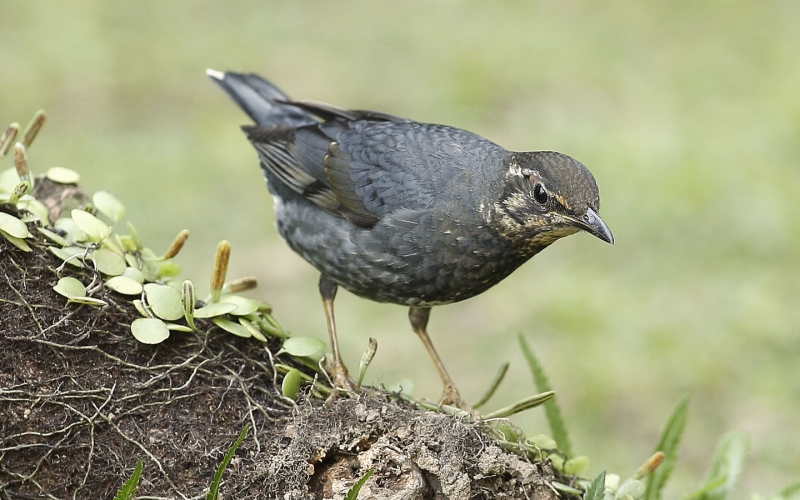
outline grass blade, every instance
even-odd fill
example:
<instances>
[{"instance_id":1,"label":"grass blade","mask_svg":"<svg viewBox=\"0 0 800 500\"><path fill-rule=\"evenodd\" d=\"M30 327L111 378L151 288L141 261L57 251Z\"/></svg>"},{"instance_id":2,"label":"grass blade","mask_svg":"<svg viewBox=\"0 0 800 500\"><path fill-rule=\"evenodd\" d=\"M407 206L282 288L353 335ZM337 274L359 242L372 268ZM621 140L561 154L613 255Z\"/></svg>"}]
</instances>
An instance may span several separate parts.
<instances>
[{"instance_id":1,"label":"grass blade","mask_svg":"<svg viewBox=\"0 0 800 500\"><path fill-rule=\"evenodd\" d=\"M137 460L137 463L131 476L118 491L113 500L133 500L141 475L142 469L142 464L141 460Z\"/></svg>"},{"instance_id":2,"label":"grass blade","mask_svg":"<svg viewBox=\"0 0 800 500\"><path fill-rule=\"evenodd\" d=\"M230 448L224 457L222 463L218 466L211 484L210 489L206 496L206 500L217 500L222 476L225 469L233 457L236 450L246 436L249 429L249 424L244 427L244 428L236 440Z\"/></svg>"},{"instance_id":3,"label":"grass blade","mask_svg":"<svg viewBox=\"0 0 800 500\"><path fill-rule=\"evenodd\" d=\"M659 441L656 447L656 452L661 451L664 455L663 463L648 476L645 495L643 500L660 500L662 490L668 480L675 463L677 456L677 451L686 423L688 411L688 398L684 397L679 402L669 419L661 434Z\"/></svg>"},{"instance_id":4,"label":"grass blade","mask_svg":"<svg viewBox=\"0 0 800 500\"><path fill-rule=\"evenodd\" d=\"M732 432L724 436L717 447L712 462L711 469L707 477L707 482L718 481L724 478L720 485L705 492L700 500L729 500L735 488L744 465L744 461L748 446L747 436L741 433Z\"/></svg>"},{"instance_id":5,"label":"grass blade","mask_svg":"<svg viewBox=\"0 0 800 500\"><path fill-rule=\"evenodd\" d=\"M783 488L778 492L777 497L769 497L774 500L775 498L783 500L800 499L800 480L790 484Z\"/></svg>"},{"instance_id":6,"label":"grass blade","mask_svg":"<svg viewBox=\"0 0 800 500\"><path fill-rule=\"evenodd\" d=\"M346 496L344 500L357 500L360 489L374 472L374 469L369 469L362 478L361 478L351 487Z\"/></svg>"},{"instance_id":7,"label":"grass blade","mask_svg":"<svg viewBox=\"0 0 800 500\"><path fill-rule=\"evenodd\" d=\"M561 451L568 456L572 456L572 449L565 423L562 416L561 411L556 402L555 396L543 405L547 419L551 429L552 435ZM541 393L545 393L553 390L546 376L542 366L528 345L524 338L520 333L519 338L520 345L533 377L536 388Z\"/></svg>"}]
</instances>

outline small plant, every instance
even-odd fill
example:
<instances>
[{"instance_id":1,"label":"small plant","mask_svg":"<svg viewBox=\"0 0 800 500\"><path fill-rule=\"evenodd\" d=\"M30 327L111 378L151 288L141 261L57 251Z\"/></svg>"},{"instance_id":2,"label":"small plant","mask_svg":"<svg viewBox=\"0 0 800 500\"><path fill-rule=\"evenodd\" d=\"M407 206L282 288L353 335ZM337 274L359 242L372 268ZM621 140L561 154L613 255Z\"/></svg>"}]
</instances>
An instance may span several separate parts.
<instances>
[{"instance_id":1,"label":"small plant","mask_svg":"<svg viewBox=\"0 0 800 500\"><path fill-rule=\"evenodd\" d=\"M357 500L360 490L369 478L374 472L374 469L369 469L348 491L344 499L345 500Z\"/></svg>"},{"instance_id":2,"label":"small plant","mask_svg":"<svg viewBox=\"0 0 800 500\"><path fill-rule=\"evenodd\" d=\"M137 459L137 463L131 476L118 491L113 500L131 500L133 499L141 477L142 469L142 461Z\"/></svg>"}]
</instances>

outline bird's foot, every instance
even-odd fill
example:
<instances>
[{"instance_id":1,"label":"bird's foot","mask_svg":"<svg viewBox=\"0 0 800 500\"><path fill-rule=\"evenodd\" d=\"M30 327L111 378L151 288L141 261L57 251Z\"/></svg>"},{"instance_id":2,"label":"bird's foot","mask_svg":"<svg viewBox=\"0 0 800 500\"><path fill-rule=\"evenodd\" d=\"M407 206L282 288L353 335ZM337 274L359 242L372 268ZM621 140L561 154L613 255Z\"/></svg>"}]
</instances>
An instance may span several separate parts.
<instances>
[{"instance_id":1,"label":"bird's foot","mask_svg":"<svg viewBox=\"0 0 800 500\"><path fill-rule=\"evenodd\" d=\"M439 403L440 406L447 405L456 407L470 414L472 417L477 419L480 415L477 411L466 402L461 396L454 384L445 384Z\"/></svg>"},{"instance_id":2,"label":"bird's foot","mask_svg":"<svg viewBox=\"0 0 800 500\"><path fill-rule=\"evenodd\" d=\"M330 404L338 397L340 393L353 394L353 395L358 393L358 389L354 381L349 377L347 369L343 363L335 363L330 370L330 378L333 385L331 393L326 402L326 404Z\"/></svg>"}]
</instances>

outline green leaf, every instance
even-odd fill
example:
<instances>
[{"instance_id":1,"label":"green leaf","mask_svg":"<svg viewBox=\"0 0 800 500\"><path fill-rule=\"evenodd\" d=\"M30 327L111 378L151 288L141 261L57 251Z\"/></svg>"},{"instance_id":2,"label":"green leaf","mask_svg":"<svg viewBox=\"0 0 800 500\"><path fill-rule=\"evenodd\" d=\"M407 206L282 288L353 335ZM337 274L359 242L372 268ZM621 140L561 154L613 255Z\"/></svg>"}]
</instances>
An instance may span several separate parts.
<instances>
[{"instance_id":1,"label":"green leaf","mask_svg":"<svg viewBox=\"0 0 800 500\"><path fill-rule=\"evenodd\" d=\"M145 283L144 282L144 276L142 272L138 269L134 267L126 267L126 268L122 275L123 276L133 280L141 284Z\"/></svg>"},{"instance_id":2,"label":"green leaf","mask_svg":"<svg viewBox=\"0 0 800 500\"><path fill-rule=\"evenodd\" d=\"M140 342L146 344L157 344L162 342L169 337L169 330L166 323L156 318L138 318L131 323L131 330L134 337Z\"/></svg>"},{"instance_id":3,"label":"green leaf","mask_svg":"<svg viewBox=\"0 0 800 500\"><path fill-rule=\"evenodd\" d=\"M65 297L69 298L82 297L86 297L85 287L80 281L72 277L62 277L53 288L56 292Z\"/></svg>"},{"instance_id":4,"label":"green leaf","mask_svg":"<svg viewBox=\"0 0 800 500\"><path fill-rule=\"evenodd\" d=\"M732 432L725 435L718 445L713 457L711 468L707 477L707 482L720 478L724 478L722 484L707 491L700 498L704 500L727 500L732 496L743 468L745 457L748 447L748 440L746 434Z\"/></svg>"},{"instance_id":5,"label":"green leaf","mask_svg":"<svg viewBox=\"0 0 800 500\"><path fill-rule=\"evenodd\" d=\"M89 259L94 261L98 271L107 276L118 276L123 274L127 267L125 260L122 256L110 250L103 248L99 248L89 253Z\"/></svg>"},{"instance_id":6,"label":"green leaf","mask_svg":"<svg viewBox=\"0 0 800 500\"><path fill-rule=\"evenodd\" d=\"M236 309L237 304L220 302L219 303L209 304L194 311L194 317L197 318L205 319L226 314Z\"/></svg>"},{"instance_id":7,"label":"green leaf","mask_svg":"<svg viewBox=\"0 0 800 500\"><path fill-rule=\"evenodd\" d=\"M218 467L214 475L209 491L206 496L206 500L217 500L218 498L221 480L225 469L232 459L236 450L246 436L249 429L249 424L247 424L226 454L222 462Z\"/></svg>"},{"instance_id":8,"label":"green leaf","mask_svg":"<svg viewBox=\"0 0 800 500\"><path fill-rule=\"evenodd\" d=\"M118 293L125 295L139 295L143 292L143 287L141 283L124 275L122 276L115 276L108 279L105 284L108 288Z\"/></svg>"},{"instance_id":9,"label":"green leaf","mask_svg":"<svg viewBox=\"0 0 800 500\"><path fill-rule=\"evenodd\" d=\"M174 277L179 275L181 270L179 266L175 263L169 260L156 263L158 271L161 277Z\"/></svg>"},{"instance_id":10,"label":"green leaf","mask_svg":"<svg viewBox=\"0 0 800 500\"><path fill-rule=\"evenodd\" d=\"M16 217L4 212L0 212L0 230L7 234L16 238L27 238L30 234L26 225L26 224Z\"/></svg>"},{"instance_id":11,"label":"green leaf","mask_svg":"<svg viewBox=\"0 0 800 500\"><path fill-rule=\"evenodd\" d=\"M547 392L528 397L513 404L497 410L483 416L484 419L502 418L506 418L531 408L543 405L556 396L554 391Z\"/></svg>"},{"instance_id":12,"label":"green leaf","mask_svg":"<svg viewBox=\"0 0 800 500\"><path fill-rule=\"evenodd\" d=\"M645 495L646 489L645 485L640 480L634 479L628 479L619 487L614 496L614 500L625 500L628 498L632 498L635 500L639 500Z\"/></svg>"},{"instance_id":13,"label":"green leaf","mask_svg":"<svg viewBox=\"0 0 800 500\"><path fill-rule=\"evenodd\" d=\"M252 337L259 341L264 342L268 341L263 334L258 328L245 318L239 318L239 322L250 332Z\"/></svg>"},{"instance_id":14,"label":"green leaf","mask_svg":"<svg viewBox=\"0 0 800 500\"><path fill-rule=\"evenodd\" d=\"M571 444L563 417L555 398L552 398L543 405L548 422L550 426L553 437L559 445L560 450L568 456L572 456L572 451ZM536 388L541 393L549 392L553 390L546 376L542 366L528 345L524 338L520 333L519 338L520 345L533 377Z\"/></svg>"},{"instance_id":15,"label":"green leaf","mask_svg":"<svg viewBox=\"0 0 800 500\"><path fill-rule=\"evenodd\" d=\"M153 283L149 283L144 285L148 305L156 316L167 321L175 321L184 317L184 312L180 292L170 286Z\"/></svg>"},{"instance_id":16,"label":"green leaf","mask_svg":"<svg viewBox=\"0 0 800 500\"><path fill-rule=\"evenodd\" d=\"M527 438L525 441L541 449L548 450L555 450L557 447L557 443L554 439L549 436L543 434L539 434Z\"/></svg>"},{"instance_id":17,"label":"green leaf","mask_svg":"<svg viewBox=\"0 0 800 500\"><path fill-rule=\"evenodd\" d=\"M74 209L70 212L72 218L79 229L85 233L90 241L94 242L98 242L108 237L111 231L109 226L93 215L83 210L78 209Z\"/></svg>"},{"instance_id":18,"label":"green leaf","mask_svg":"<svg viewBox=\"0 0 800 500\"><path fill-rule=\"evenodd\" d=\"M586 490L583 496L583 500L603 500L604 496L606 471L602 471L592 482L590 486Z\"/></svg>"},{"instance_id":19,"label":"green leaf","mask_svg":"<svg viewBox=\"0 0 800 500\"><path fill-rule=\"evenodd\" d=\"M105 191L99 191L92 196L93 204L99 211L114 223L118 222L125 214L125 207L111 194Z\"/></svg>"},{"instance_id":20,"label":"green leaf","mask_svg":"<svg viewBox=\"0 0 800 500\"><path fill-rule=\"evenodd\" d=\"M654 451L660 451L664 453L665 457L663 463L648 476L645 496L645 500L659 500L661 497L661 492L669 478L677 458L677 451L686 423L688 411L688 398L683 397L679 402L661 433L659 441Z\"/></svg>"},{"instance_id":21,"label":"green leaf","mask_svg":"<svg viewBox=\"0 0 800 500\"><path fill-rule=\"evenodd\" d=\"M137 459L137 463L133 473L129 479L124 484L114 497L114 500L133 500L142 472L142 461Z\"/></svg>"},{"instance_id":22,"label":"green leaf","mask_svg":"<svg viewBox=\"0 0 800 500\"><path fill-rule=\"evenodd\" d=\"M47 238L54 243L63 247L68 245L67 240L55 233L43 227L39 226L40 227L35 228L43 235Z\"/></svg>"},{"instance_id":23,"label":"green leaf","mask_svg":"<svg viewBox=\"0 0 800 500\"><path fill-rule=\"evenodd\" d=\"M362 478L359 479L348 492L344 499L345 500L356 500L361 489L365 483L370 477L374 473L374 469L369 469Z\"/></svg>"},{"instance_id":24,"label":"green leaf","mask_svg":"<svg viewBox=\"0 0 800 500\"><path fill-rule=\"evenodd\" d=\"M9 234L4 231L0 230L0 234L8 241L21 250L27 252L31 252L32 250L25 240L21 238L18 238Z\"/></svg>"},{"instance_id":25,"label":"green leaf","mask_svg":"<svg viewBox=\"0 0 800 500\"><path fill-rule=\"evenodd\" d=\"M308 337L293 337L285 340L278 354L285 352L293 356L300 357L307 357L316 359L320 357L326 348L326 344L322 341L316 338Z\"/></svg>"},{"instance_id":26,"label":"green leaf","mask_svg":"<svg viewBox=\"0 0 800 500\"><path fill-rule=\"evenodd\" d=\"M143 244L137 230L135 228L130 222L127 222L127 227L130 234L129 235L136 249L141 250L143 249Z\"/></svg>"},{"instance_id":27,"label":"green leaf","mask_svg":"<svg viewBox=\"0 0 800 500\"><path fill-rule=\"evenodd\" d=\"M22 201L17 204L18 208L29 212L35 216L43 225L50 225L49 216L49 210L41 201L34 199L32 200L26 200Z\"/></svg>"},{"instance_id":28,"label":"green leaf","mask_svg":"<svg viewBox=\"0 0 800 500\"><path fill-rule=\"evenodd\" d=\"M241 316L251 314L259 309L259 301L236 295L224 295L220 297L220 302L235 304L237 308L231 311L230 314Z\"/></svg>"},{"instance_id":29,"label":"green leaf","mask_svg":"<svg viewBox=\"0 0 800 500\"><path fill-rule=\"evenodd\" d=\"M250 331L242 325L240 323L231 321L224 318L216 317L212 321L218 326L224 330L237 336L245 338L250 338L252 335Z\"/></svg>"},{"instance_id":30,"label":"green leaf","mask_svg":"<svg viewBox=\"0 0 800 500\"><path fill-rule=\"evenodd\" d=\"M86 241L88 237L85 232L81 230L73 219L68 217L62 217L54 222L54 227L64 232L65 234L65 239L72 244L79 242Z\"/></svg>"},{"instance_id":31,"label":"green leaf","mask_svg":"<svg viewBox=\"0 0 800 500\"><path fill-rule=\"evenodd\" d=\"M62 167L57 166L51 168L46 172L45 177L54 182L61 184L77 184L80 179L80 175L75 171Z\"/></svg>"},{"instance_id":32,"label":"green leaf","mask_svg":"<svg viewBox=\"0 0 800 500\"><path fill-rule=\"evenodd\" d=\"M172 323L167 323L167 328L171 331L176 331L184 333L190 333L194 330L193 329L185 325L178 324Z\"/></svg>"},{"instance_id":33,"label":"green leaf","mask_svg":"<svg viewBox=\"0 0 800 500\"><path fill-rule=\"evenodd\" d=\"M293 400L296 401L300 388L302 380L302 376L300 371L293 368L284 376L281 389L284 396Z\"/></svg>"},{"instance_id":34,"label":"green leaf","mask_svg":"<svg viewBox=\"0 0 800 500\"><path fill-rule=\"evenodd\" d=\"M5 170L0 173L0 192L12 192L17 185L18 185L20 181L19 177L14 168L10 168Z\"/></svg>"},{"instance_id":35,"label":"green leaf","mask_svg":"<svg viewBox=\"0 0 800 500\"><path fill-rule=\"evenodd\" d=\"M770 500L793 500L800 499L800 479L784 487L778 492L776 496L770 497Z\"/></svg>"},{"instance_id":36,"label":"green leaf","mask_svg":"<svg viewBox=\"0 0 800 500\"><path fill-rule=\"evenodd\" d=\"M72 297L68 298L68 303L75 303L89 305L93 306L104 307L109 304L103 300L97 298L91 297L85 296L87 297Z\"/></svg>"},{"instance_id":37,"label":"green leaf","mask_svg":"<svg viewBox=\"0 0 800 500\"><path fill-rule=\"evenodd\" d=\"M48 248L50 252L63 261L67 262L72 265L80 268L84 267L82 259L76 256L83 256L86 250L85 248L71 246L63 248L49 247Z\"/></svg>"},{"instance_id":38,"label":"green leaf","mask_svg":"<svg viewBox=\"0 0 800 500\"><path fill-rule=\"evenodd\" d=\"M564 462L564 473L571 475L579 475L589 466L590 460L588 456L584 455L574 457Z\"/></svg>"}]
</instances>

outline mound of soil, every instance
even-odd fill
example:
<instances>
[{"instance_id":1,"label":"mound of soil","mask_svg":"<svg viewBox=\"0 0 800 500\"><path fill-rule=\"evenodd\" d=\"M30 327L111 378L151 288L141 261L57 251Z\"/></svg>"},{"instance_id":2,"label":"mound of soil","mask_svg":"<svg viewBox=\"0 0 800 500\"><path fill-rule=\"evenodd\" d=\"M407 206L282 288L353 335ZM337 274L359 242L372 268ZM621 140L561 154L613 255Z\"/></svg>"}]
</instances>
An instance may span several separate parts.
<instances>
[{"instance_id":1,"label":"mound of soil","mask_svg":"<svg viewBox=\"0 0 800 500\"><path fill-rule=\"evenodd\" d=\"M218 464L247 423L251 429L224 474L221 498L340 499L370 468L375 470L358 495L364 499L554 499L557 495L549 484L554 474L548 463L532 463L498 448L479 425L441 414L419 410L402 400L381 391L357 398L341 396L330 404L305 394L297 404L283 397L273 363L294 364L286 355L275 356L280 347L277 338L265 344L231 335L200 321L200 333L172 333L167 342L154 346L141 344L131 336L129 324L139 315L128 299L106 289L97 296L110 304L104 307L70 304L52 290L61 262L47 251L44 241L32 237L33 252L24 253L0 237L0 498L111 498L132 472L138 458L144 463L138 494L153 498L202 498ZM67 266L62 273L91 280L86 271Z\"/></svg>"}]
</instances>

